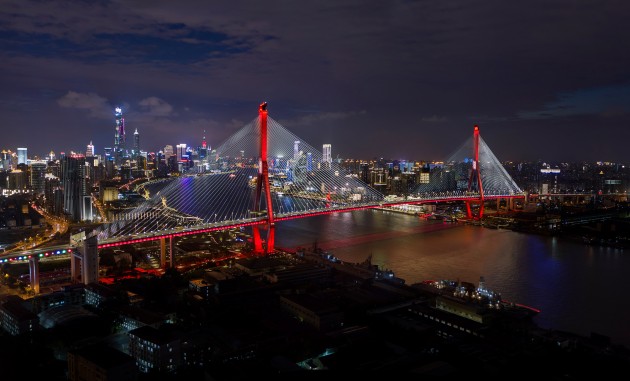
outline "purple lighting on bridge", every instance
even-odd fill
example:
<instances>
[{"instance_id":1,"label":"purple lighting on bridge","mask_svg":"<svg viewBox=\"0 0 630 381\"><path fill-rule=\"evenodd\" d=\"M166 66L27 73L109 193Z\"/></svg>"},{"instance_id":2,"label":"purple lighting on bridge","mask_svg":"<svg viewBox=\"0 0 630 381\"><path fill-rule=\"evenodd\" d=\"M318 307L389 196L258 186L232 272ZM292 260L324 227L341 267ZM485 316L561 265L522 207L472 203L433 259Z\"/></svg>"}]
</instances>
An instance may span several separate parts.
<instances>
[{"instance_id":1,"label":"purple lighting on bridge","mask_svg":"<svg viewBox=\"0 0 630 381\"><path fill-rule=\"evenodd\" d=\"M39 258L43 258L58 255L72 254L72 248L67 248L65 249L56 250L35 254L22 255L0 258L0 263L3 263L17 261L26 261L32 258L34 255Z\"/></svg>"}]
</instances>

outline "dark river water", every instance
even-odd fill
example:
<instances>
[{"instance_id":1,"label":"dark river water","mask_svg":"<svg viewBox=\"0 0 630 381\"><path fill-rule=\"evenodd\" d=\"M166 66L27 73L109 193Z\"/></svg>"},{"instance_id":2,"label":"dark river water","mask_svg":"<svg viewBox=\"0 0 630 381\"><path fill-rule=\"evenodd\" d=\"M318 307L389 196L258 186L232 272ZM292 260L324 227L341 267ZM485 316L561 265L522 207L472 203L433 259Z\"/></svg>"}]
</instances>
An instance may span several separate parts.
<instances>
[{"instance_id":1,"label":"dark river water","mask_svg":"<svg viewBox=\"0 0 630 381\"><path fill-rule=\"evenodd\" d=\"M535 321L542 327L568 331L587 336L594 332L612 337L612 342L630 347L630 298L624 293L630 290L630 252L612 248L593 246L557 238L463 224L427 221L410 215L376 210L367 210L278 222L276 230L276 245L280 248L294 249L298 246L311 246L315 243L343 261L362 262L371 254L373 263L393 271L408 284L430 279L459 279L477 284L481 276L485 277L486 287L501 294L503 299L527 305L541 310Z\"/></svg>"}]
</instances>

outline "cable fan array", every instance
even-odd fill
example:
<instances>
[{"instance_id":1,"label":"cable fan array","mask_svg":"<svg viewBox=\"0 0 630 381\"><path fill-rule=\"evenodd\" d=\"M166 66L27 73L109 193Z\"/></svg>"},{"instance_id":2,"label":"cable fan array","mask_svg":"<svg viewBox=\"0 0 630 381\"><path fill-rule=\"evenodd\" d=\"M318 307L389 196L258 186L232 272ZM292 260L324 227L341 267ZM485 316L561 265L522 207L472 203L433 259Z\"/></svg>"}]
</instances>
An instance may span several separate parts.
<instances>
[{"instance_id":1,"label":"cable fan array","mask_svg":"<svg viewBox=\"0 0 630 381\"><path fill-rule=\"evenodd\" d=\"M329 151L324 153L304 142L272 118L268 118L267 130L268 138L268 176L273 214L279 218L329 211L411 202L419 202L442 199L462 199L479 197L480 190L476 181L470 182L473 166L473 139L467 139L445 162L430 164L428 176L420 173L417 178L418 183L410 194L403 196L385 196L353 175L346 172L332 158ZM142 185L151 197L130 211L119 214L114 222L103 225L93 233L102 241L124 236L143 236L187 228L196 229L219 226L230 226L265 220L269 213L264 196L260 198L260 205L254 205L258 178L261 128L260 119L256 118L238 131L216 149L216 153L210 159L208 172L153 181ZM479 137L479 166L484 196L510 196L523 194L482 138Z\"/></svg>"},{"instance_id":2,"label":"cable fan array","mask_svg":"<svg viewBox=\"0 0 630 381\"><path fill-rule=\"evenodd\" d=\"M473 139L467 139L444 163L436 164L431 167L428 178L421 178L421 183L416 186L411 195L417 197L466 196L479 194L478 184L473 181L469 186L469 182L473 168ZM506 196L523 194L523 192L510 176L482 138L479 136L479 160L478 164L480 171L484 196Z\"/></svg>"},{"instance_id":3,"label":"cable fan array","mask_svg":"<svg viewBox=\"0 0 630 381\"><path fill-rule=\"evenodd\" d=\"M100 240L122 236L183 228L200 227L211 225L227 225L264 219L267 214L265 198L261 196L261 205L255 206L255 193L259 163L258 156L260 149L260 120L256 118L237 132L216 149L216 156L211 158L211 172L202 174L176 177L167 181L162 180L143 185L151 197L133 210L119 215L116 221L102 226L97 233ZM303 214L331 209L375 204L383 200L384 195L342 169L329 155L325 156L320 151L305 143L272 118L268 118L268 172L273 214L280 217Z\"/></svg>"}]
</instances>

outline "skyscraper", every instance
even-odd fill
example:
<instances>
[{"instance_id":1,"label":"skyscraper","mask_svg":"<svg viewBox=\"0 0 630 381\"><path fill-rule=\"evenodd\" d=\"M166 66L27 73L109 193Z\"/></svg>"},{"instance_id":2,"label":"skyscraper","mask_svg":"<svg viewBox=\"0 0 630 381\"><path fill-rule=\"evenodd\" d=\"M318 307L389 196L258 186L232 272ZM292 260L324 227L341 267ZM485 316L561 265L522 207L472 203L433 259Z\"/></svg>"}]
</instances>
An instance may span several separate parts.
<instances>
[{"instance_id":1,"label":"skyscraper","mask_svg":"<svg viewBox=\"0 0 630 381\"><path fill-rule=\"evenodd\" d=\"M204 135L203 135L201 147L198 148L198 156L201 161L205 162L208 155L208 147L205 134L205 129L204 131Z\"/></svg>"},{"instance_id":2,"label":"skyscraper","mask_svg":"<svg viewBox=\"0 0 630 381\"><path fill-rule=\"evenodd\" d=\"M164 157L167 162L169 158L174 155L173 146L171 145L166 145L164 148Z\"/></svg>"},{"instance_id":3,"label":"skyscraper","mask_svg":"<svg viewBox=\"0 0 630 381\"><path fill-rule=\"evenodd\" d=\"M134 135L133 155L131 155L135 158L139 155L140 151L140 136L138 131L136 127L134 134Z\"/></svg>"},{"instance_id":4,"label":"skyscraper","mask_svg":"<svg viewBox=\"0 0 630 381\"><path fill-rule=\"evenodd\" d=\"M28 164L27 161L27 148L17 148L17 164Z\"/></svg>"},{"instance_id":5,"label":"skyscraper","mask_svg":"<svg viewBox=\"0 0 630 381\"><path fill-rule=\"evenodd\" d=\"M51 173L47 173L45 176L45 203L47 210L51 213L55 215L60 215L62 211L63 199L63 191L58 177L57 177Z\"/></svg>"},{"instance_id":6,"label":"skyscraper","mask_svg":"<svg viewBox=\"0 0 630 381\"><path fill-rule=\"evenodd\" d=\"M7 170L11 169L12 165L12 155L10 151L3 150L0 154L0 168Z\"/></svg>"},{"instance_id":7,"label":"skyscraper","mask_svg":"<svg viewBox=\"0 0 630 381\"><path fill-rule=\"evenodd\" d=\"M45 191L45 175L47 171L47 161L32 161L30 167L31 167L30 174L30 182L31 188L35 195L42 195Z\"/></svg>"},{"instance_id":8,"label":"skyscraper","mask_svg":"<svg viewBox=\"0 0 630 381\"><path fill-rule=\"evenodd\" d=\"M88 157L94 157L94 146L92 143L92 141L90 141L90 142L87 146L86 152L85 156Z\"/></svg>"},{"instance_id":9,"label":"skyscraper","mask_svg":"<svg viewBox=\"0 0 630 381\"><path fill-rule=\"evenodd\" d=\"M185 143L181 143L176 146L177 152L176 150L177 157L177 161L180 162L182 161L182 157L185 156L186 156L186 150L187 146Z\"/></svg>"},{"instance_id":10,"label":"skyscraper","mask_svg":"<svg viewBox=\"0 0 630 381\"><path fill-rule=\"evenodd\" d=\"M331 149L331 144L323 144L323 156L322 161L324 165L324 167L330 169L331 167L332 162Z\"/></svg>"},{"instance_id":11,"label":"skyscraper","mask_svg":"<svg viewBox=\"0 0 630 381\"><path fill-rule=\"evenodd\" d=\"M119 107L115 107L115 126L114 149L114 156L117 164L121 164L120 163L125 155L125 122L122 113L122 109Z\"/></svg>"},{"instance_id":12,"label":"skyscraper","mask_svg":"<svg viewBox=\"0 0 630 381\"><path fill-rule=\"evenodd\" d=\"M82 204L83 198L87 193L85 174L85 157L82 155L64 156L61 160L61 183L64 194L64 199L63 208L65 213L69 216L72 221L80 221L82 214Z\"/></svg>"},{"instance_id":13,"label":"skyscraper","mask_svg":"<svg viewBox=\"0 0 630 381\"><path fill-rule=\"evenodd\" d=\"M294 156L293 158L296 162L299 158L299 147L300 141L294 141Z\"/></svg>"}]
</instances>

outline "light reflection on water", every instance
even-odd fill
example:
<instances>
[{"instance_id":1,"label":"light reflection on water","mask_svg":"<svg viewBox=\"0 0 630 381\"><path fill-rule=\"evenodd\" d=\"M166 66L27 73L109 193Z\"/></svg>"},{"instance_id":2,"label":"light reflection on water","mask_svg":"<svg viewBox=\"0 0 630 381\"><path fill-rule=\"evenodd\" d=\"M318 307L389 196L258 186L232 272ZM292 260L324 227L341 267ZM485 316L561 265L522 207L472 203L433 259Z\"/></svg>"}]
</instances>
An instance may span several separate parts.
<instances>
[{"instance_id":1,"label":"light reflection on water","mask_svg":"<svg viewBox=\"0 0 630 381\"><path fill-rule=\"evenodd\" d=\"M371 254L373 263L393 271L409 285L427 279L458 279L475 283L483 276L487 287L502 294L503 299L528 305L542 310L536 320L542 327L561 329L589 336L591 331L610 336L614 342L630 346L630 300L623 295L630 287L630 253L604 247L595 247L551 237L531 235L498 229L490 229L462 224L432 223L404 214L374 210L334 214L280 222L276 229L276 246L292 249L298 246L311 246L316 243L344 261L362 262ZM195 215L211 215L222 199L214 197L203 203L185 204L192 209L185 211ZM293 201L286 195L281 201L274 197L274 205L281 204L287 211L294 208ZM201 187L188 190L193 193L207 188ZM209 178L202 181L215 181L219 178ZM250 203L244 203L241 208L248 208Z\"/></svg>"},{"instance_id":2,"label":"light reflection on water","mask_svg":"<svg viewBox=\"0 0 630 381\"><path fill-rule=\"evenodd\" d=\"M630 253L618 249L590 246L554 237L532 235L499 229L490 229L463 224L431 223L412 216L382 211L359 211L280 222L276 229L276 246L293 249L298 246L312 246L314 242L344 261L362 262L371 254L373 263L393 271L408 284L428 279L458 279L475 283L483 276L487 287L502 294L504 299L541 309L537 322L543 327L570 331L588 336L592 331L612 337L613 342L630 346L630 327L626 324L630 319L630 298L623 297L624 291L630 289Z\"/></svg>"}]
</instances>

